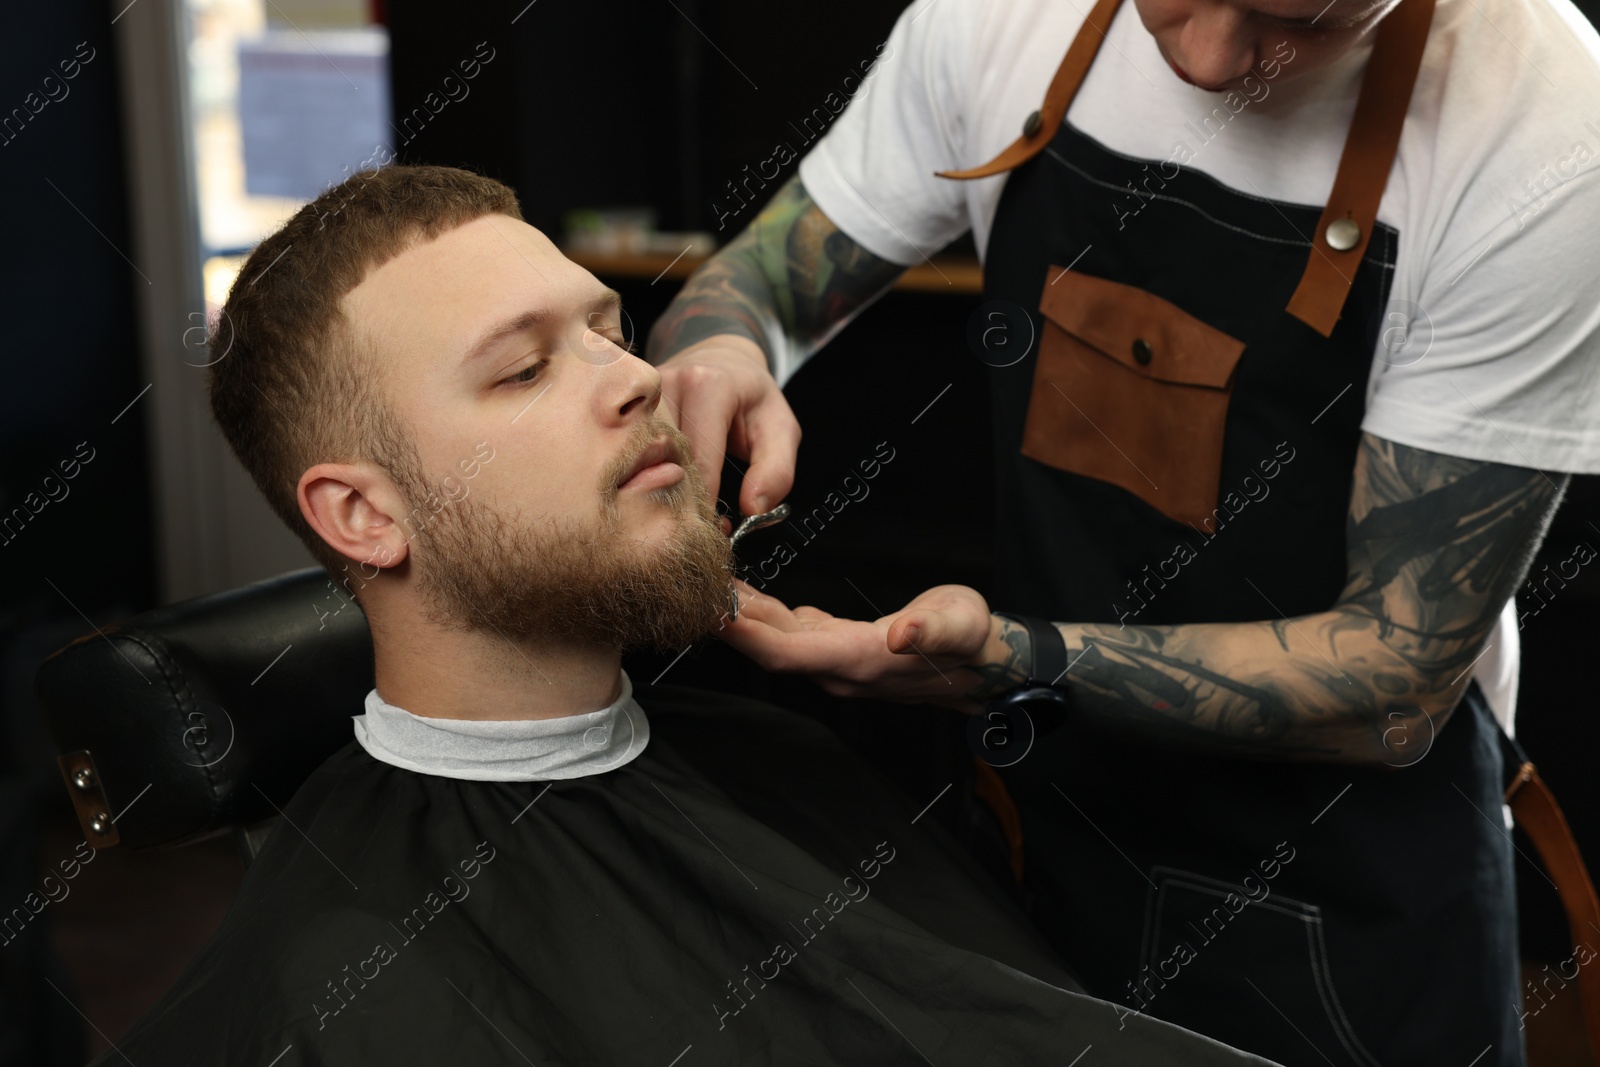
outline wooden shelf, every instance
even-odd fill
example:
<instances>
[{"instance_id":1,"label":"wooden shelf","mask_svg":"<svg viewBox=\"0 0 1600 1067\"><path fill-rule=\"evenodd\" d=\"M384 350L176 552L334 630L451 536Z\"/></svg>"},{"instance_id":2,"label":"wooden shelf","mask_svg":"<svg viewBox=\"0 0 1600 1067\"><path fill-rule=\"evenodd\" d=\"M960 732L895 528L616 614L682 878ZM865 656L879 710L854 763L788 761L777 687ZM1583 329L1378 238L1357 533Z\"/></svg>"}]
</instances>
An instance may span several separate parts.
<instances>
[{"instance_id":1,"label":"wooden shelf","mask_svg":"<svg viewBox=\"0 0 1600 1067\"><path fill-rule=\"evenodd\" d=\"M665 279L684 280L708 257L692 254L675 257L668 254L603 254L566 251L568 258L601 277L659 280ZM971 257L939 257L927 262L909 267L893 287L901 291L974 295L982 293L982 272L978 261Z\"/></svg>"}]
</instances>

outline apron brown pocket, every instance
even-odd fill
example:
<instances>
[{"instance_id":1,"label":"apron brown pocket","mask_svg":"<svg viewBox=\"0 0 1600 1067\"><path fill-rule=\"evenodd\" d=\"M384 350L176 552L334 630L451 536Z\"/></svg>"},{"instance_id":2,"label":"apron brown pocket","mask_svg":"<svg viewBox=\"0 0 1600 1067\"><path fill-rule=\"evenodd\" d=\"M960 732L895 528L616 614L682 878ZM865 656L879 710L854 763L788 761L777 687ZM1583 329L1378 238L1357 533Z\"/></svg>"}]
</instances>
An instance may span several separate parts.
<instances>
[{"instance_id":1,"label":"apron brown pocket","mask_svg":"<svg viewBox=\"0 0 1600 1067\"><path fill-rule=\"evenodd\" d=\"M1225 422L1235 368L1245 344L1204 323L1170 303L1140 289L1051 266L1040 307L1045 320L1020 451L1039 463L1120 486L1176 521L1197 524L1213 518L1218 496Z\"/></svg>"}]
</instances>

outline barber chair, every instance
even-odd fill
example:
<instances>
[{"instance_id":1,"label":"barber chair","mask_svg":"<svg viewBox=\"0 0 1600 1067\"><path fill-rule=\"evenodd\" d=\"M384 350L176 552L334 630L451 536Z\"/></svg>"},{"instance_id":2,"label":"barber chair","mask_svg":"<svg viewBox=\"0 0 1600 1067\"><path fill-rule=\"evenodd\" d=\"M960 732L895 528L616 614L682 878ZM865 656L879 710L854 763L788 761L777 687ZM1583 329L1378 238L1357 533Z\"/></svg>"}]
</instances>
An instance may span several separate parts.
<instances>
[{"instance_id":1,"label":"barber chair","mask_svg":"<svg viewBox=\"0 0 1600 1067\"><path fill-rule=\"evenodd\" d=\"M98 849L124 844L137 849L176 847L229 832L236 835L245 863L252 861L282 807L320 764L353 739L351 722L374 683L373 650L366 619L349 595L333 586L321 568L311 568L165 607L77 639L47 658L36 673L36 688L86 842Z\"/></svg>"}]
</instances>

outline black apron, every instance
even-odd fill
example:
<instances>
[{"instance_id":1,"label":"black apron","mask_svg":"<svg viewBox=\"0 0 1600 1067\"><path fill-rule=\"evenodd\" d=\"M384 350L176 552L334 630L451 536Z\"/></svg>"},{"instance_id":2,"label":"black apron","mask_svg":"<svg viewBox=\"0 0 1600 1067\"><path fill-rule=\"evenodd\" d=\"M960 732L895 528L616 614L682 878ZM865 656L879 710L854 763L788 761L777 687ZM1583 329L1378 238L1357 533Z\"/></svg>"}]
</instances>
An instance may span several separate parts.
<instances>
[{"instance_id":1,"label":"black apron","mask_svg":"<svg viewBox=\"0 0 1600 1067\"><path fill-rule=\"evenodd\" d=\"M985 297L1027 310L1036 339L1023 361L990 370L997 449L997 607L1058 620L1168 624L1258 620L1320 612L1336 602L1346 577L1346 517L1369 372L1394 267L1397 232L1373 222L1343 300L1320 330L1287 311L1329 220L1341 213L1239 193L1192 169L1118 154L1064 121L1006 180L986 254ZM1512 849L1502 821L1499 730L1475 683L1438 737L1396 738L1396 770L1215 758L1064 727L1040 737L1026 758L1001 772L1021 817L1031 915L1093 993L1289 1065L1460 1064L1521 1065ZM1116 0L1104 0L1090 20L1108 27ZM1055 103L1063 116L1076 82Z\"/></svg>"}]
</instances>

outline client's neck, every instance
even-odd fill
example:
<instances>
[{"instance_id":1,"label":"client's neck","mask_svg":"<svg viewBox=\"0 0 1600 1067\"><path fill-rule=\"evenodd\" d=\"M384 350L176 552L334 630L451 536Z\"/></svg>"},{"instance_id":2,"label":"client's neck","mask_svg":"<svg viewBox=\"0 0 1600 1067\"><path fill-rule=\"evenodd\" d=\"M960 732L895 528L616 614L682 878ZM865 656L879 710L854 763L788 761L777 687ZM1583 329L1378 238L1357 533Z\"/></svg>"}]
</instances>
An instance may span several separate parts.
<instances>
[{"instance_id":1,"label":"client's neck","mask_svg":"<svg viewBox=\"0 0 1600 1067\"><path fill-rule=\"evenodd\" d=\"M412 616L400 627L373 620L376 688L383 701L424 717L488 720L543 719L593 712L612 704L621 694L620 654L613 649L519 642L492 632L448 630Z\"/></svg>"}]
</instances>

